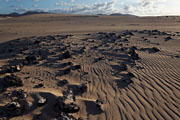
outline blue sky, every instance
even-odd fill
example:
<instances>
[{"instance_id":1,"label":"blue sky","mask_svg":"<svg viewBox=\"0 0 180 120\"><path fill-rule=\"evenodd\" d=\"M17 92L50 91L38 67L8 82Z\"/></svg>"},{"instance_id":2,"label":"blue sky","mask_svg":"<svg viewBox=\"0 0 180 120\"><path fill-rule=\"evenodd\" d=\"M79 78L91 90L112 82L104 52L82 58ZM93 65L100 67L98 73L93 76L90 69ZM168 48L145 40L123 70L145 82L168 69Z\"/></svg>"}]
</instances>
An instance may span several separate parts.
<instances>
[{"instance_id":1,"label":"blue sky","mask_svg":"<svg viewBox=\"0 0 180 120\"><path fill-rule=\"evenodd\" d=\"M115 13L132 14L142 16L154 15L152 16L161 15L180 15L180 0L0 0L0 13L9 13L16 12L21 13L32 10L50 12L62 13L69 14L108 14Z\"/></svg>"}]
</instances>

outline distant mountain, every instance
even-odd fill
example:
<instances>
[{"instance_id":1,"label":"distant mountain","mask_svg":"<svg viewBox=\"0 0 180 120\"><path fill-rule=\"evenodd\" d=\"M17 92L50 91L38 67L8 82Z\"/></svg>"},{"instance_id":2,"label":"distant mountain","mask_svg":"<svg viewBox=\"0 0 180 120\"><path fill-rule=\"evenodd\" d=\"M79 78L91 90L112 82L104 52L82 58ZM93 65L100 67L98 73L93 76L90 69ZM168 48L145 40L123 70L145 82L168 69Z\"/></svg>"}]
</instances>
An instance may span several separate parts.
<instances>
[{"instance_id":1,"label":"distant mountain","mask_svg":"<svg viewBox=\"0 0 180 120\"><path fill-rule=\"evenodd\" d=\"M0 17L16 17L20 15L21 14L19 14L15 12L14 13L6 14L0 14Z\"/></svg>"},{"instance_id":2,"label":"distant mountain","mask_svg":"<svg viewBox=\"0 0 180 120\"><path fill-rule=\"evenodd\" d=\"M23 16L27 15L40 14L47 14L49 12L45 12L33 11L28 11L20 15Z\"/></svg>"},{"instance_id":3,"label":"distant mountain","mask_svg":"<svg viewBox=\"0 0 180 120\"><path fill-rule=\"evenodd\" d=\"M31 11L28 11L26 12L22 14L20 14L15 12L8 14L0 14L0 17L16 17L28 15L39 14L47 14L47 12Z\"/></svg>"},{"instance_id":4,"label":"distant mountain","mask_svg":"<svg viewBox=\"0 0 180 120\"><path fill-rule=\"evenodd\" d=\"M106 14L98 14L96 15L102 16L106 16Z\"/></svg>"},{"instance_id":5,"label":"distant mountain","mask_svg":"<svg viewBox=\"0 0 180 120\"><path fill-rule=\"evenodd\" d=\"M134 16L136 15L127 14L115 13L109 15L112 16Z\"/></svg>"},{"instance_id":6,"label":"distant mountain","mask_svg":"<svg viewBox=\"0 0 180 120\"><path fill-rule=\"evenodd\" d=\"M21 15L15 12L12 13L8 14L9 16L14 17Z\"/></svg>"}]
</instances>

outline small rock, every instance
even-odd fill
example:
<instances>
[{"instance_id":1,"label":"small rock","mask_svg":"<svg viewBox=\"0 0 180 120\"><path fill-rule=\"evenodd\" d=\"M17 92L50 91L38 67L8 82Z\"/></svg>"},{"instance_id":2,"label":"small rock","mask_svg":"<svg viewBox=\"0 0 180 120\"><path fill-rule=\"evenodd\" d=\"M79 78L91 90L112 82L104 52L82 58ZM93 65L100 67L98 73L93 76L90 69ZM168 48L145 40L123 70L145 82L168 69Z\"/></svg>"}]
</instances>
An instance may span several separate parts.
<instances>
[{"instance_id":1,"label":"small rock","mask_svg":"<svg viewBox=\"0 0 180 120\"><path fill-rule=\"evenodd\" d=\"M45 98L41 98L38 102L38 106L40 107L46 104L47 103L47 99Z\"/></svg>"},{"instance_id":2,"label":"small rock","mask_svg":"<svg viewBox=\"0 0 180 120\"><path fill-rule=\"evenodd\" d=\"M5 77L4 78L5 83L9 86L23 86L22 80L18 77L13 74L9 74L11 75L8 75Z\"/></svg>"},{"instance_id":3,"label":"small rock","mask_svg":"<svg viewBox=\"0 0 180 120\"><path fill-rule=\"evenodd\" d=\"M79 111L80 110L80 106L79 108L74 102L75 102L75 95L74 97L72 89L67 89L69 90L63 91L63 97L60 97L58 98L56 103L55 106L57 108L61 111L65 113L75 113Z\"/></svg>"},{"instance_id":4,"label":"small rock","mask_svg":"<svg viewBox=\"0 0 180 120\"><path fill-rule=\"evenodd\" d=\"M66 113L61 113L60 117L56 120L76 120L72 115L64 114Z\"/></svg>"},{"instance_id":5,"label":"small rock","mask_svg":"<svg viewBox=\"0 0 180 120\"><path fill-rule=\"evenodd\" d=\"M124 64L121 65L121 70L126 71L127 70L127 66Z\"/></svg>"},{"instance_id":6,"label":"small rock","mask_svg":"<svg viewBox=\"0 0 180 120\"><path fill-rule=\"evenodd\" d=\"M38 44L42 41L38 40L34 40L36 41L33 43Z\"/></svg>"},{"instance_id":7,"label":"small rock","mask_svg":"<svg viewBox=\"0 0 180 120\"><path fill-rule=\"evenodd\" d=\"M15 66L10 66L6 68L6 70L8 73L12 73L21 71L23 66L19 64Z\"/></svg>"},{"instance_id":8,"label":"small rock","mask_svg":"<svg viewBox=\"0 0 180 120\"><path fill-rule=\"evenodd\" d=\"M65 66L72 65L72 62L66 62L68 63L63 63L62 66Z\"/></svg>"},{"instance_id":9,"label":"small rock","mask_svg":"<svg viewBox=\"0 0 180 120\"><path fill-rule=\"evenodd\" d=\"M153 52L158 52L161 51L157 48L155 47L151 48L155 51Z\"/></svg>"},{"instance_id":10,"label":"small rock","mask_svg":"<svg viewBox=\"0 0 180 120\"><path fill-rule=\"evenodd\" d=\"M64 70L64 75L67 74L69 74L71 72L71 68L68 68Z\"/></svg>"},{"instance_id":11,"label":"small rock","mask_svg":"<svg viewBox=\"0 0 180 120\"><path fill-rule=\"evenodd\" d=\"M104 101L102 100L97 99L96 102L98 104L104 104Z\"/></svg>"},{"instance_id":12,"label":"small rock","mask_svg":"<svg viewBox=\"0 0 180 120\"><path fill-rule=\"evenodd\" d=\"M26 57L25 56L25 61L23 63L24 65L33 64L37 64L38 63L37 59L38 60L36 56L34 55L30 55Z\"/></svg>"},{"instance_id":13,"label":"small rock","mask_svg":"<svg viewBox=\"0 0 180 120\"><path fill-rule=\"evenodd\" d=\"M128 39L126 38L122 41L128 41Z\"/></svg>"},{"instance_id":14,"label":"small rock","mask_svg":"<svg viewBox=\"0 0 180 120\"><path fill-rule=\"evenodd\" d=\"M72 69L74 70L81 69L81 65L74 65Z\"/></svg>"},{"instance_id":15,"label":"small rock","mask_svg":"<svg viewBox=\"0 0 180 120\"><path fill-rule=\"evenodd\" d=\"M133 60L139 60L140 59L138 54L137 53L131 56Z\"/></svg>"},{"instance_id":16,"label":"small rock","mask_svg":"<svg viewBox=\"0 0 180 120\"><path fill-rule=\"evenodd\" d=\"M102 110L102 106L104 103L104 101L102 100L97 99L96 102L96 107L100 110Z\"/></svg>"},{"instance_id":17,"label":"small rock","mask_svg":"<svg viewBox=\"0 0 180 120\"><path fill-rule=\"evenodd\" d=\"M60 70L58 74L60 76L62 76L68 74L71 72L71 68L66 68L68 69Z\"/></svg>"},{"instance_id":18,"label":"small rock","mask_svg":"<svg viewBox=\"0 0 180 120\"><path fill-rule=\"evenodd\" d=\"M21 108L20 104L17 102L12 102L8 103L5 107L5 109L9 111L13 111L19 108Z\"/></svg>"},{"instance_id":19,"label":"small rock","mask_svg":"<svg viewBox=\"0 0 180 120\"><path fill-rule=\"evenodd\" d=\"M126 75L129 77L135 77L133 73L130 72Z\"/></svg>"},{"instance_id":20,"label":"small rock","mask_svg":"<svg viewBox=\"0 0 180 120\"><path fill-rule=\"evenodd\" d=\"M66 100L64 101L69 100L67 101L71 103L75 101L75 95L74 97L72 89L68 89L70 90L63 91L63 99ZM66 102L65 101L65 103L66 103Z\"/></svg>"},{"instance_id":21,"label":"small rock","mask_svg":"<svg viewBox=\"0 0 180 120\"><path fill-rule=\"evenodd\" d=\"M16 92L16 90L12 92L12 96L14 96L20 99L24 99L28 97L26 96L28 96L26 92L25 93L23 89L18 90Z\"/></svg>"},{"instance_id":22,"label":"small rock","mask_svg":"<svg viewBox=\"0 0 180 120\"><path fill-rule=\"evenodd\" d=\"M0 68L0 74L5 74L7 70L6 70L2 68Z\"/></svg>"},{"instance_id":23,"label":"small rock","mask_svg":"<svg viewBox=\"0 0 180 120\"><path fill-rule=\"evenodd\" d=\"M63 112L68 113L75 113L79 111L80 109L80 107L73 103L69 104L65 104L63 108Z\"/></svg>"},{"instance_id":24,"label":"small rock","mask_svg":"<svg viewBox=\"0 0 180 120\"><path fill-rule=\"evenodd\" d=\"M70 58L71 56L70 52L68 51L64 52L59 58L60 60Z\"/></svg>"},{"instance_id":25,"label":"small rock","mask_svg":"<svg viewBox=\"0 0 180 120\"><path fill-rule=\"evenodd\" d=\"M76 87L82 92L87 92L87 86L85 84L81 84Z\"/></svg>"},{"instance_id":26,"label":"small rock","mask_svg":"<svg viewBox=\"0 0 180 120\"><path fill-rule=\"evenodd\" d=\"M6 111L12 115L16 115L17 116L22 114L22 112L20 104L17 102L10 102L12 103L7 103L9 104L5 105L5 109L8 110Z\"/></svg>"},{"instance_id":27,"label":"small rock","mask_svg":"<svg viewBox=\"0 0 180 120\"><path fill-rule=\"evenodd\" d=\"M8 51L9 52L13 52L15 50L13 48L9 48Z\"/></svg>"},{"instance_id":28,"label":"small rock","mask_svg":"<svg viewBox=\"0 0 180 120\"><path fill-rule=\"evenodd\" d=\"M41 82L40 84L38 84L33 88L40 88L44 86Z\"/></svg>"},{"instance_id":29,"label":"small rock","mask_svg":"<svg viewBox=\"0 0 180 120\"><path fill-rule=\"evenodd\" d=\"M64 86L64 85L68 84L68 81L65 79L61 80L58 82L59 87L60 86Z\"/></svg>"},{"instance_id":30,"label":"small rock","mask_svg":"<svg viewBox=\"0 0 180 120\"><path fill-rule=\"evenodd\" d=\"M171 40L173 38L171 37L167 37L166 36L165 41Z\"/></svg>"},{"instance_id":31,"label":"small rock","mask_svg":"<svg viewBox=\"0 0 180 120\"><path fill-rule=\"evenodd\" d=\"M126 79L122 81L126 83L129 84L134 82L130 79Z\"/></svg>"},{"instance_id":32,"label":"small rock","mask_svg":"<svg viewBox=\"0 0 180 120\"><path fill-rule=\"evenodd\" d=\"M0 88L0 93L2 93L6 91L8 89L3 88L1 90Z\"/></svg>"},{"instance_id":33,"label":"small rock","mask_svg":"<svg viewBox=\"0 0 180 120\"><path fill-rule=\"evenodd\" d=\"M24 106L26 111L30 109L33 105L34 104L30 102L26 102L25 106Z\"/></svg>"}]
</instances>

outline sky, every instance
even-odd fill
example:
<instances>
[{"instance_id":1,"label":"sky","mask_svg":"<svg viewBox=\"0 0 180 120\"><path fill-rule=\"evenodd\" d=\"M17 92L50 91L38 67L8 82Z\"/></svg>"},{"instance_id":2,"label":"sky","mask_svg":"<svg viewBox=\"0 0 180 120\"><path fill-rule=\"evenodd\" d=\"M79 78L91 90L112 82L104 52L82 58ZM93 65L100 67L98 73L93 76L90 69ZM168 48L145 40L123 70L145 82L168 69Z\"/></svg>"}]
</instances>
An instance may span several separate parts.
<instances>
[{"instance_id":1,"label":"sky","mask_svg":"<svg viewBox=\"0 0 180 120\"><path fill-rule=\"evenodd\" d=\"M58 13L71 14L110 14L114 13L131 14L139 16L151 16L172 15L180 15L180 0L0 0L0 14L5 14L15 12L19 13L23 13L29 11L38 11Z\"/></svg>"}]
</instances>

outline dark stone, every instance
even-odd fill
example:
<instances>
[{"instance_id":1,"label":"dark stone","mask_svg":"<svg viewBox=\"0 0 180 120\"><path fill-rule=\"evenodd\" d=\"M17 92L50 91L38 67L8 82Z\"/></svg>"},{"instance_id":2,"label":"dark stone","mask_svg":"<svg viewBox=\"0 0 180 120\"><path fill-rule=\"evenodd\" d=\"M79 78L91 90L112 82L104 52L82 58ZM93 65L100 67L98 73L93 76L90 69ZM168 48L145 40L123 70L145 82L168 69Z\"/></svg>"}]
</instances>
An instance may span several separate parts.
<instances>
[{"instance_id":1,"label":"dark stone","mask_svg":"<svg viewBox=\"0 0 180 120\"><path fill-rule=\"evenodd\" d=\"M152 48L154 52L159 52L160 50L158 48L154 47Z\"/></svg>"},{"instance_id":2,"label":"dark stone","mask_svg":"<svg viewBox=\"0 0 180 120\"><path fill-rule=\"evenodd\" d=\"M40 88L44 86L41 82L40 84L37 85L33 88Z\"/></svg>"},{"instance_id":3,"label":"dark stone","mask_svg":"<svg viewBox=\"0 0 180 120\"><path fill-rule=\"evenodd\" d=\"M2 93L6 91L8 89L3 88L1 90L0 88L0 93Z\"/></svg>"},{"instance_id":4,"label":"dark stone","mask_svg":"<svg viewBox=\"0 0 180 120\"><path fill-rule=\"evenodd\" d=\"M83 92L87 92L87 86L85 84L81 84L76 87L79 89L83 94Z\"/></svg>"},{"instance_id":5,"label":"dark stone","mask_svg":"<svg viewBox=\"0 0 180 120\"><path fill-rule=\"evenodd\" d=\"M78 120L76 119L71 115L69 115L67 114L62 112L60 115L61 116L56 119L56 118L53 120ZM82 119L77 119L80 120Z\"/></svg>"},{"instance_id":6,"label":"dark stone","mask_svg":"<svg viewBox=\"0 0 180 120\"><path fill-rule=\"evenodd\" d=\"M119 46L123 46L122 42L120 45L119 43Z\"/></svg>"},{"instance_id":7,"label":"dark stone","mask_svg":"<svg viewBox=\"0 0 180 120\"><path fill-rule=\"evenodd\" d=\"M33 43L38 44L42 41L38 40L37 40Z\"/></svg>"},{"instance_id":8,"label":"dark stone","mask_svg":"<svg viewBox=\"0 0 180 120\"><path fill-rule=\"evenodd\" d=\"M25 61L23 63L24 65L28 64L26 65L31 64L37 64L38 63L37 58L35 55L30 55L26 57L25 56Z\"/></svg>"},{"instance_id":9,"label":"dark stone","mask_svg":"<svg viewBox=\"0 0 180 120\"><path fill-rule=\"evenodd\" d=\"M96 102L96 107L100 110L102 110L101 107L104 103L104 101L102 100L97 99Z\"/></svg>"},{"instance_id":10,"label":"dark stone","mask_svg":"<svg viewBox=\"0 0 180 120\"><path fill-rule=\"evenodd\" d=\"M124 71L128 70L127 69L127 66L124 64L121 65L121 70Z\"/></svg>"},{"instance_id":11,"label":"dark stone","mask_svg":"<svg viewBox=\"0 0 180 120\"><path fill-rule=\"evenodd\" d=\"M135 50L137 50L137 47L135 46L130 47Z\"/></svg>"},{"instance_id":12,"label":"dark stone","mask_svg":"<svg viewBox=\"0 0 180 120\"><path fill-rule=\"evenodd\" d=\"M136 54L135 49L132 47L130 48L128 53L132 56L132 55Z\"/></svg>"},{"instance_id":13,"label":"dark stone","mask_svg":"<svg viewBox=\"0 0 180 120\"><path fill-rule=\"evenodd\" d=\"M12 96L15 97L17 97L19 99L25 99L27 97L27 93L23 91L25 90L21 89L19 90L16 91L16 90L12 92Z\"/></svg>"},{"instance_id":14,"label":"dark stone","mask_svg":"<svg viewBox=\"0 0 180 120\"><path fill-rule=\"evenodd\" d=\"M128 41L128 39L126 38L122 41Z\"/></svg>"},{"instance_id":15,"label":"dark stone","mask_svg":"<svg viewBox=\"0 0 180 120\"><path fill-rule=\"evenodd\" d=\"M5 77L4 78L5 84L7 84L9 86L23 86L22 80L18 77L13 74L12 74L10 75L9 75Z\"/></svg>"},{"instance_id":16,"label":"dark stone","mask_svg":"<svg viewBox=\"0 0 180 120\"><path fill-rule=\"evenodd\" d=\"M130 79L124 79L123 82L126 82L124 83L129 84L133 83L134 82Z\"/></svg>"},{"instance_id":17,"label":"dark stone","mask_svg":"<svg viewBox=\"0 0 180 120\"><path fill-rule=\"evenodd\" d=\"M106 59L103 57L98 57L100 58L96 58L93 62L93 63L97 63L96 62Z\"/></svg>"},{"instance_id":18,"label":"dark stone","mask_svg":"<svg viewBox=\"0 0 180 120\"><path fill-rule=\"evenodd\" d=\"M175 55L177 56L173 56L176 58L180 58L180 55Z\"/></svg>"},{"instance_id":19,"label":"dark stone","mask_svg":"<svg viewBox=\"0 0 180 120\"><path fill-rule=\"evenodd\" d=\"M104 104L104 101L102 100L97 99L96 102L98 104Z\"/></svg>"},{"instance_id":20,"label":"dark stone","mask_svg":"<svg viewBox=\"0 0 180 120\"><path fill-rule=\"evenodd\" d=\"M23 65L28 65L30 63L26 60L24 60L23 63Z\"/></svg>"},{"instance_id":21,"label":"dark stone","mask_svg":"<svg viewBox=\"0 0 180 120\"><path fill-rule=\"evenodd\" d=\"M64 75L67 74L69 74L71 72L71 68L68 68L64 70Z\"/></svg>"},{"instance_id":22,"label":"dark stone","mask_svg":"<svg viewBox=\"0 0 180 120\"><path fill-rule=\"evenodd\" d=\"M133 60L139 60L140 59L138 54L137 53L131 56Z\"/></svg>"},{"instance_id":23,"label":"dark stone","mask_svg":"<svg viewBox=\"0 0 180 120\"><path fill-rule=\"evenodd\" d=\"M169 37L167 37L166 36L165 41L171 40L173 38Z\"/></svg>"},{"instance_id":24,"label":"dark stone","mask_svg":"<svg viewBox=\"0 0 180 120\"><path fill-rule=\"evenodd\" d=\"M3 68L1 69L0 70L0 74L4 74L8 71L7 70Z\"/></svg>"},{"instance_id":25,"label":"dark stone","mask_svg":"<svg viewBox=\"0 0 180 120\"><path fill-rule=\"evenodd\" d=\"M60 70L58 74L57 72L57 75L62 76L70 73L71 72L71 68L66 68L68 69Z\"/></svg>"},{"instance_id":26,"label":"dark stone","mask_svg":"<svg viewBox=\"0 0 180 120\"><path fill-rule=\"evenodd\" d=\"M68 63L63 63L62 66L65 66L72 65L72 62L66 62Z\"/></svg>"},{"instance_id":27,"label":"dark stone","mask_svg":"<svg viewBox=\"0 0 180 120\"><path fill-rule=\"evenodd\" d=\"M71 58L71 55L69 51L67 51L63 53L59 58L61 60L69 58Z\"/></svg>"},{"instance_id":28,"label":"dark stone","mask_svg":"<svg viewBox=\"0 0 180 120\"><path fill-rule=\"evenodd\" d=\"M13 48L9 48L8 51L9 52L13 52L15 50Z\"/></svg>"},{"instance_id":29,"label":"dark stone","mask_svg":"<svg viewBox=\"0 0 180 120\"><path fill-rule=\"evenodd\" d=\"M58 86L63 86L69 83L68 82L66 79L64 79L59 81L58 82Z\"/></svg>"},{"instance_id":30,"label":"dark stone","mask_svg":"<svg viewBox=\"0 0 180 120\"><path fill-rule=\"evenodd\" d=\"M145 38L143 41L147 41L149 40Z\"/></svg>"},{"instance_id":31,"label":"dark stone","mask_svg":"<svg viewBox=\"0 0 180 120\"><path fill-rule=\"evenodd\" d=\"M75 97L73 92L72 89L67 89L69 90L63 91L63 95L64 103L66 99L67 101L67 99L72 102L76 101L75 100Z\"/></svg>"},{"instance_id":32,"label":"dark stone","mask_svg":"<svg viewBox=\"0 0 180 120\"><path fill-rule=\"evenodd\" d=\"M80 109L81 108L77 105L73 103L65 105L64 104L63 111L63 112L68 113L75 113L79 111Z\"/></svg>"},{"instance_id":33,"label":"dark stone","mask_svg":"<svg viewBox=\"0 0 180 120\"><path fill-rule=\"evenodd\" d=\"M41 98L38 102L38 106L40 107L46 104L47 103L47 99L45 98Z\"/></svg>"},{"instance_id":34,"label":"dark stone","mask_svg":"<svg viewBox=\"0 0 180 120\"><path fill-rule=\"evenodd\" d=\"M56 104L53 106L64 113L68 114L71 113L75 113L79 111L80 109L80 107L76 104L75 103L75 95L74 97L72 89L68 89L67 91L63 91L63 97L59 97L57 100Z\"/></svg>"},{"instance_id":35,"label":"dark stone","mask_svg":"<svg viewBox=\"0 0 180 120\"><path fill-rule=\"evenodd\" d=\"M9 103L6 105L5 106L6 111L11 115L12 115L15 116L13 115L17 116L22 114L21 105L17 102L12 102L10 103Z\"/></svg>"},{"instance_id":36,"label":"dark stone","mask_svg":"<svg viewBox=\"0 0 180 120\"><path fill-rule=\"evenodd\" d=\"M81 65L75 65L71 68L74 70L81 69Z\"/></svg>"},{"instance_id":37,"label":"dark stone","mask_svg":"<svg viewBox=\"0 0 180 120\"><path fill-rule=\"evenodd\" d=\"M23 66L19 64L15 66L10 66L6 68L6 70L8 73L12 73L21 71Z\"/></svg>"},{"instance_id":38,"label":"dark stone","mask_svg":"<svg viewBox=\"0 0 180 120\"><path fill-rule=\"evenodd\" d=\"M135 47L131 47L128 53L130 54L133 60L139 60L140 59L139 56L135 51L135 49L138 49Z\"/></svg>"},{"instance_id":39,"label":"dark stone","mask_svg":"<svg viewBox=\"0 0 180 120\"><path fill-rule=\"evenodd\" d=\"M127 76L133 78L131 77L135 77L133 73L129 72L127 75Z\"/></svg>"}]
</instances>

